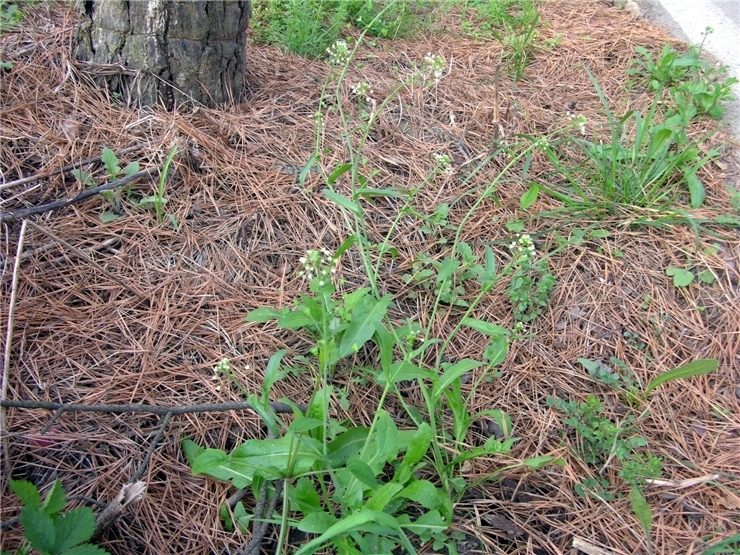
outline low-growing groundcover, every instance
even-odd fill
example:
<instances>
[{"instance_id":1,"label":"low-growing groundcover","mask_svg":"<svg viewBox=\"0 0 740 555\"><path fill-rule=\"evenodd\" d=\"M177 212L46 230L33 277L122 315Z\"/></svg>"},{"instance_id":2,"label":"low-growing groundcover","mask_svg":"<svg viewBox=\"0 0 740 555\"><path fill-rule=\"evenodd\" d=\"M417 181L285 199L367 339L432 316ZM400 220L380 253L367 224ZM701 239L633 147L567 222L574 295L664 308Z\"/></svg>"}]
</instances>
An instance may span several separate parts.
<instances>
[{"instance_id":1,"label":"low-growing groundcover","mask_svg":"<svg viewBox=\"0 0 740 555\"><path fill-rule=\"evenodd\" d=\"M275 418L268 410L174 417L144 476L148 493L97 543L111 553L233 553L249 544L261 478L290 475L262 542L263 552L309 552L319 548L364 552L565 553L589 544L616 553L707 553L739 532L738 342L740 335L738 209L735 189L725 188L737 162L712 118L682 97L698 89L639 73L647 53L671 58L665 34L605 4L575 0L540 4L534 34L497 10L496 2L439 3L434 24L407 40L368 37L354 53L357 27L344 27L331 55L308 60L264 44L250 45L249 103L239 107L174 114L138 113L95 89L70 64L65 49L75 21L66 11L39 9L21 31L1 37L12 68L3 75L0 156L6 182L112 150L119 166L161 167L177 146L166 184L156 179L37 218L36 223L86 255L30 229L19 273L7 398L87 403L183 405L250 399L310 403L308 414ZM45 496L58 477L68 498L110 500L135 471L160 423L147 415L65 414L41 437L48 412L8 409L9 476L35 484ZM81 173L2 190L2 212L70 196L87 187ZM3 482L2 521L18 515L21 503ZM2 229L6 253L15 253L18 226ZM3 532L3 550L20 546L21 528ZM10 264L2 284L4 322L9 311ZM102 164L88 169L95 184L112 172ZM498 38L481 14L515 33ZM168 202L155 212L138 201L155 196ZM666 372L678 366L685 377L660 384ZM249 487L239 500L232 485L213 477Z\"/></svg>"}]
</instances>

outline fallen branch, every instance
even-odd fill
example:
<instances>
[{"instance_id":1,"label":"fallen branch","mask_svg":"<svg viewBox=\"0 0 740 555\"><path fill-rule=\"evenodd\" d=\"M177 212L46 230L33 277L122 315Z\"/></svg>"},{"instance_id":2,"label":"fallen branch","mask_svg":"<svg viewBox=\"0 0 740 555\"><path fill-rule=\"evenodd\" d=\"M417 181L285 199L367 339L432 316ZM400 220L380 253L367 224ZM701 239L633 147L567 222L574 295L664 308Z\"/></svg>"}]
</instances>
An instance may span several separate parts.
<instances>
[{"instance_id":1,"label":"fallen branch","mask_svg":"<svg viewBox=\"0 0 740 555\"><path fill-rule=\"evenodd\" d=\"M0 214L0 222L6 222L39 214L80 202L94 196L103 191L114 189L121 186L126 185L140 178L155 174L160 171L158 167L153 167L125 177L82 192L75 196L69 199L63 199L46 204L30 208L16 210Z\"/></svg>"}]
</instances>

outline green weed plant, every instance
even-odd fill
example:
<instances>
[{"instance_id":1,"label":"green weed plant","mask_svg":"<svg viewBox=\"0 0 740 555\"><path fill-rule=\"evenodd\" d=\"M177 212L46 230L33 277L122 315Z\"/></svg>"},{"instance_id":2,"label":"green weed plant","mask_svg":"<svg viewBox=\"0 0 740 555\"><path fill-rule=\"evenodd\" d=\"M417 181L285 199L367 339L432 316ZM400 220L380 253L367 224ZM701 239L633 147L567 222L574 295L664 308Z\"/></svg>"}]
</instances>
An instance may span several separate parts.
<instances>
[{"instance_id":1,"label":"green weed plant","mask_svg":"<svg viewBox=\"0 0 740 555\"><path fill-rule=\"evenodd\" d=\"M93 511L87 506L62 512L67 502L66 494L60 481L56 480L42 502L38 489L31 482L10 480L9 484L14 493L19 497L23 505L21 512L20 521L23 528L25 540L15 552L2 551L2 555L25 555L34 550L42 555L108 555L107 551L89 542L95 533L96 523Z\"/></svg>"}]
</instances>

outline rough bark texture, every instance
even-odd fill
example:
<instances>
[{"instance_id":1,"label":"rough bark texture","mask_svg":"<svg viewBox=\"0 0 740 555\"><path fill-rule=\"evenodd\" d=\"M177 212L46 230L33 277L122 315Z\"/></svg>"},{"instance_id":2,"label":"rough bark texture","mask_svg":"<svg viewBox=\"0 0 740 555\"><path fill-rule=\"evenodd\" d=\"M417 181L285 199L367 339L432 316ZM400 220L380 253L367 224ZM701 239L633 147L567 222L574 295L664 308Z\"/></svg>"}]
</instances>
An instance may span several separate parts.
<instances>
[{"instance_id":1,"label":"rough bark texture","mask_svg":"<svg viewBox=\"0 0 740 555\"><path fill-rule=\"evenodd\" d=\"M251 13L251 0L89 0L81 2L83 21L76 40L76 58L98 64L112 64L126 68L119 72L101 71L94 77L98 83L121 95L126 102L139 102L143 105L163 104L169 108L193 100L208 106L241 100L246 62L247 27Z\"/></svg>"}]
</instances>

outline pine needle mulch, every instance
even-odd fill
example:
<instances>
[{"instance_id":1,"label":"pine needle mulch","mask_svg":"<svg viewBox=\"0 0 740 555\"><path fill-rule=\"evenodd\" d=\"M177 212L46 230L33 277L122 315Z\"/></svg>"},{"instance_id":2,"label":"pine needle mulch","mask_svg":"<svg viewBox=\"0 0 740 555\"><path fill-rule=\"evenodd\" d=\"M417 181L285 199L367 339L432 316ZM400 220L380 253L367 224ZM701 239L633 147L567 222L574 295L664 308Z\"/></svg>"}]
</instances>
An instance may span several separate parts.
<instances>
[{"instance_id":1,"label":"pine needle mulch","mask_svg":"<svg viewBox=\"0 0 740 555\"><path fill-rule=\"evenodd\" d=\"M76 18L68 10L35 7L21 30L1 37L3 56L15 65L0 77L0 164L4 184L34 174L47 175L71 163L99 155L105 146L117 151L139 146L121 157L123 165L137 159L143 168L159 166L173 145L180 147L164 195L180 229L124 202L125 216L109 224L99 221L106 204L100 197L34 217L27 233L19 267L6 398L92 404L147 403L166 407L243 400L239 390L211 379L214 364L230 357L244 388L259 392L262 368L277 349L303 355L310 347L304 336L243 320L257 306L284 307L306 287L296 274L299 257L309 248L336 249L351 233L338 210L320 193L325 185L319 174L309 173L302 188L296 176L314 150L314 119L328 66L262 46L249 45L248 102L225 110L198 109L175 114L127 108L97 88L69 53ZM560 231L593 225L611 233L565 250L547 262L559 281L546 310L531 326L532 337L514 342L499 378L481 387L472 409L499 408L509 412L519 441L509 456L476 461L465 476L472 479L526 458L556 453L568 463L533 472L511 471L477 489L458 505L455 527L469 535L464 552L560 554L576 552L572 542L582 540L613 554L647 553L645 537L630 510L626 485L613 502L575 495L574 486L588 478L604 478L619 485L616 465L592 468L572 453L578 445L546 398L584 401L590 392L603 399L608 415L617 422L627 413L619 394L591 378L576 359L622 359L644 385L659 373L698 358L718 358L721 366L714 374L666 384L650 396L640 428L651 452L663 458L666 485L647 487L655 553L701 553L708 545L740 532L740 235L718 227L721 238L695 233L689 226L633 227L627 215L599 222L572 222ZM455 14L444 16L429 36L362 47L343 89L350 119L361 117L349 87L360 80L372 83L374 98L383 99L428 51L443 55L450 71L436 87L408 86L384 111L363 154L375 187L418 187L432 172L435 153L449 153L455 164L452 176L438 175L417 194L416 209L427 214L492 181L507 161L495 159L466 184L459 179L468 158L488 153L494 134L545 133L568 123L568 112L587 115L590 125L604 120L596 93L581 66L588 65L617 113L649 105L650 95L625 92L625 71L638 44L657 51L670 39L664 32L602 2L568 0L543 4L541 37L558 43L553 49L536 48L524 80L515 83L502 71L499 88L501 111L510 117L501 128L492 124L494 70L501 53L497 42L472 40L455 31ZM183 436L225 450L264 432L256 415L242 411L173 417L144 475L147 493L103 538L101 545L113 554L236 553L250 538L222 528L218 508L233 492L227 484L192 475L179 446ZM47 487L58 477L69 494L108 503L135 472L159 426L158 416L137 414L65 413L43 437L39 433L52 415L46 410L7 409L6 468L2 484L2 521L17 517L19 506L7 483L10 476ZM383 266L382 288L395 298L394 318L414 318L439 338L451 329L460 313L451 308L429 323L430 297L411 298L402 277L418 253L441 254L436 239L420 232L419 219L403 218L393 241L400 255ZM500 260L507 260L512 235L503 224L557 205L543 198L526 214L518 206L527 184L508 178L467 224L461 236L479 252L490 243ZM39 205L77 194L85 189L67 172L1 190L1 212ZM710 145L726 152L701 175L707 185L706 217L732 212L724 182L737 179L737 161L721 131ZM336 415L367 423L379 393L370 386L352 385L350 374L336 376L338 386L346 385L347 411L337 399ZM2 225L2 323L6 326L20 222ZM327 173L348 158L337 113L324 116L321 168ZM503 282L480 307L475 316L510 327L513 317ZM689 266L714 272L715 284L675 288L664 269ZM392 201L367 204L370 239L381 240L396 213ZM305 403L313 385L308 376L292 376L276 385L275 396ZM564 223L543 217L526 223L541 253L554 249L552 228ZM366 283L360 258L350 252L341 259L346 291ZM451 347L450 357L480 357L484 344L471 332ZM475 198L471 195L455 202L447 220L455 226ZM19 529L3 532L2 549L18 546ZM133 186L140 195L152 195L157 184L151 178ZM698 138L715 124L704 122L691 130ZM98 163L93 176L102 183L104 171ZM721 248L714 256L704 250L714 242Z\"/></svg>"}]
</instances>

